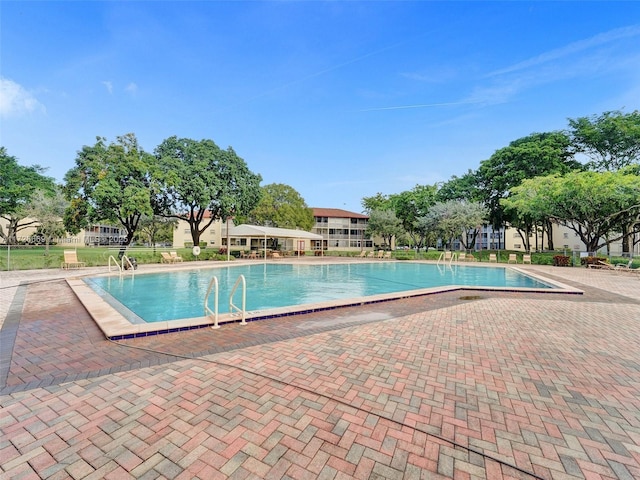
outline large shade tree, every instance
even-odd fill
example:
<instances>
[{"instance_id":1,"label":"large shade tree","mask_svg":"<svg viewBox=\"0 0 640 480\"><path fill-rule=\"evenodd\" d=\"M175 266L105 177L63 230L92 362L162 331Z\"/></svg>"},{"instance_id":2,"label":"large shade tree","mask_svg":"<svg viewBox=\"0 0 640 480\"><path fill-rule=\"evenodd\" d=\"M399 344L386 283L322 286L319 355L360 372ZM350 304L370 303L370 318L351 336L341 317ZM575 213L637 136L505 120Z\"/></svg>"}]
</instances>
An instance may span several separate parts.
<instances>
[{"instance_id":1,"label":"large shade tree","mask_svg":"<svg viewBox=\"0 0 640 480\"><path fill-rule=\"evenodd\" d=\"M582 167L573 157L570 148L570 138L562 132L552 132L550 133L535 133L512 142L507 146L495 152L488 160L482 161L476 175L481 199L489 209L490 213L489 218L494 228L500 228L506 224L510 224L517 228L526 244L528 244L529 234L535 225L524 221L535 217L513 217L509 215L511 211L506 212L501 201L509 195L510 189L521 184L526 179L557 173L562 174ZM546 222L543 226L547 233L549 248L553 248L550 222Z\"/></svg>"},{"instance_id":2,"label":"large shade tree","mask_svg":"<svg viewBox=\"0 0 640 480\"><path fill-rule=\"evenodd\" d=\"M154 189L151 173L154 158L140 147L134 134L130 133L119 137L114 142L107 144L105 138L99 136L94 146L85 146L78 152L74 167L65 174L64 196L70 203L64 214L64 225L69 233L75 233L92 224L100 222L121 224L126 233L125 245L129 245L134 236L144 215L152 215L151 195Z\"/></svg>"},{"instance_id":3,"label":"large shade tree","mask_svg":"<svg viewBox=\"0 0 640 480\"><path fill-rule=\"evenodd\" d=\"M572 172L563 176L553 175L524 180L521 185L513 188L509 197L502 200L503 205L522 215L537 217L548 217L574 231L584 244L589 252L594 252L611 242L620 240L625 237L623 226L637 223L640 215L640 176L630 171L606 172Z\"/></svg>"},{"instance_id":4,"label":"large shade tree","mask_svg":"<svg viewBox=\"0 0 640 480\"><path fill-rule=\"evenodd\" d=\"M477 236L478 228L486 222L489 213L487 208L482 204L478 202L470 202L455 200L451 200L446 202L439 202L432 206L429 211L424 217L423 222L436 232L447 243L451 245L455 239L459 239L461 246L465 249L471 249Z\"/></svg>"},{"instance_id":5,"label":"large shade tree","mask_svg":"<svg viewBox=\"0 0 640 480\"><path fill-rule=\"evenodd\" d=\"M428 233L419 219L427 213L429 209L435 202L437 187L428 185L417 185L412 189L390 197L390 201L397 217L402 223L403 228L412 241L414 246L419 249L424 246Z\"/></svg>"},{"instance_id":6,"label":"large shade tree","mask_svg":"<svg viewBox=\"0 0 640 480\"><path fill-rule=\"evenodd\" d=\"M250 171L245 161L230 147L225 150L221 149L211 140L205 139L200 141L172 136L161 143L155 150L155 154L158 167L157 177L163 188L154 197L155 210L159 215L186 221L189 225L191 235L194 245L198 245L202 233L217 219L224 220L235 215L247 215L259 202L261 176Z\"/></svg>"},{"instance_id":7,"label":"large shade tree","mask_svg":"<svg viewBox=\"0 0 640 480\"><path fill-rule=\"evenodd\" d=\"M292 187L288 185L277 183L273 183L261 187L261 193L259 202L249 215L247 221L258 225L271 226L279 228L298 229L309 231L313 228L314 221L313 210L308 207L303 197Z\"/></svg>"},{"instance_id":8,"label":"large shade tree","mask_svg":"<svg viewBox=\"0 0 640 480\"><path fill-rule=\"evenodd\" d=\"M366 230L367 235L373 237L377 236L382 238L383 244L390 249L394 238L399 236L404 233L401 220L397 218L396 214L393 210L389 209L387 210L374 210L370 212Z\"/></svg>"},{"instance_id":9,"label":"large shade tree","mask_svg":"<svg viewBox=\"0 0 640 480\"><path fill-rule=\"evenodd\" d=\"M64 235L65 231L62 219L68 204L63 195L61 188L55 188L54 191L37 190L30 202L27 209L29 217L37 220L38 224L37 233L43 238L45 245L45 254L49 254L49 246L52 242L54 238Z\"/></svg>"},{"instance_id":10,"label":"large shade tree","mask_svg":"<svg viewBox=\"0 0 640 480\"><path fill-rule=\"evenodd\" d=\"M7 231L0 226L0 238L7 244L12 245L18 243L18 232L26 228L37 224L37 219L28 218L28 206L38 191L47 192L54 192L55 184L53 179L44 175L45 169L38 165L28 166L19 165L16 158L8 154L5 147L0 147L0 217L7 221Z\"/></svg>"},{"instance_id":11,"label":"large shade tree","mask_svg":"<svg viewBox=\"0 0 640 480\"><path fill-rule=\"evenodd\" d=\"M589 160L588 166L599 171L615 171L633 164L640 164L640 112L636 111L626 114L619 111L610 111L589 117L581 117L574 119L569 119L569 134L572 146L576 153L584 154Z\"/></svg>"}]
</instances>

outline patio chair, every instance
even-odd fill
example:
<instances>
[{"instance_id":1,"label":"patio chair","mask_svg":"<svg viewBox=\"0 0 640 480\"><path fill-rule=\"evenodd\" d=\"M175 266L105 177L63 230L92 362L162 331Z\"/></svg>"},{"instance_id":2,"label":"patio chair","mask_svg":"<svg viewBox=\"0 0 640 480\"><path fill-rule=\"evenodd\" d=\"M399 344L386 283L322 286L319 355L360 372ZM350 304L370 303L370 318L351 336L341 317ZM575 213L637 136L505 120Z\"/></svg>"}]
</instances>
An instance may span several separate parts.
<instances>
[{"instance_id":1,"label":"patio chair","mask_svg":"<svg viewBox=\"0 0 640 480\"><path fill-rule=\"evenodd\" d=\"M516 254L509 254L508 261L508 263L516 263L517 265L517 258Z\"/></svg>"},{"instance_id":2,"label":"patio chair","mask_svg":"<svg viewBox=\"0 0 640 480\"><path fill-rule=\"evenodd\" d=\"M626 264L616 264L614 267L615 270L625 270L625 271L629 270L633 270L631 267L633 263L633 259L629 259L631 260Z\"/></svg>"},{"instance_id":3,"label":"patio chair","mask_svg":"<svg viewBox=\"0 0 640 480\"><path fill-rule=\"evenodd\" d=\"M458 254L458 260L461 261L465 261L467 260L466 256L466 252L462 252Z\"/></svg>"},{"instance_id":4,"label":"patio chair","mask_svg":"<svg viewBox=\"0 0 640 480\"><path fill-rule=\"evenodd\" d=\"M613 270L617 269L613 265L609 263L604 261L599 260L595 263L588 264L588 268L595 269Z\"/></svg>"},{"instance_id":5,"label":"patio chair","mask_svg":"<svg viewBox=\"0 0 640 480\"><path fill-rule=\"evenodd\" d=\"M490 253L489 256L489 262L492 262L497 263L497 257L495 253Z\"/></svg>"},{"instance_id":6,"label":"patio chair","mask_svg":"<svg viewBox=\"0 0 640 480\"><path fill-rule=\"evenodd\" d=\"M384 252L383 250L379 250L377 256L378 259L382 259L384 256Z\"/></svg>"},{"instance_id":7,"label":"patio chair","mask_svg":"<svg viewBox=\"0 0 640 480\"><path fill-rule=\"evenodd\" d=\"M64 250L63 255L64 253L64 260L61 265L62 270L63 269L86 267L86 263L78 260L77 256L77 252L74 250Z\"/></svg>"},{"instance_id":8,"label":"patio chair","mask_svg":"<svg viewBox=\"0 0 640 480\"><path fill-rule=\"evenodd\" d=\"M367 251L363 250L364 251L361 251L359 256L357 257L360 258L366 258L367 254Z\"/></svg>"},{"instance_id":9,"label":"patio chair","mask_svg":"<svg viewBox=\"0 0 640 480\"><path fill-rule=\"evenodd\" d=\"M523 257L523 264L527 263L530 264L531 264L531 255L529 254L524 254Z\"/></svg>"},{"instance_id":10,"label":"patio chair","mask_svg":"<svg viewBox=\"0 0 640 480\"><path fill-rule=\"evenodd\" d=\"M182 262L183 260L183 259L180 255L179 257L176 251L172 251L171 250L170 255L174 262Z\"/></svg>"},{"instance_id":11,"label":"patio chair","mask_svg":"<svg viewBox=\"0 0 640 480\"><path fill-rule=\"evenodd\" d=\"M160 252L161 254L161 263L175 263L175 261L173 257L167 252Z\"/></svg>"},{"instance_id":12,"label":"patio chair","mask_svg":"<svg viewBox=\"0 0 640 480\"><path fill-rule=\"evenodd\" d=\"M384 259L391 259L392 257L392 252L390 251L386 251L384 255Z\"/></svg>"},{"instance_id":13,"label":"patio chair","mask_svg":"<svg viewBox=\"0 0 640 480\"><path fill-rule=\"evenodd\" d=\"M375 257L375 253L372 249L372 251L369 251L367 255L367 258L373 258Z\"/></svg>"}]
</instances>

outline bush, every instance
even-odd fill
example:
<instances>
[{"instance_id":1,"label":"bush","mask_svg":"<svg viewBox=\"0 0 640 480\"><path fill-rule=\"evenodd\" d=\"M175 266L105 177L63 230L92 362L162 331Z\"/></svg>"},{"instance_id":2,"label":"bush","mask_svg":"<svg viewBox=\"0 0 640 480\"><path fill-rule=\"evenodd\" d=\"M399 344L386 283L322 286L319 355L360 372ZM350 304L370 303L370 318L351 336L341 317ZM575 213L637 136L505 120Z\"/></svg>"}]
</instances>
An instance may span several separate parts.
<instances>
[{"instance_id":1,"label":"bush","mask_svg":"<svg viewBox=\"0 0 640 480\"><path fill-rule=\"evenodd\" d=\"M591 265L598 264L601 262L607 262L607 258L603 257L599 257L590 256L586 257L582 257L580 262L582 266L586 266Z\"/></svg>"},{"instance_id":2,"label":"bush","mask_svg":"<svg viewBox=\"0 0 640 480\"><path fill-rule=\"evenodd\" d=\"M553 265L556 266L570 266L570 261L571 257L562 255L555 255L553 258Z\"/></svg>"}]
</instances>

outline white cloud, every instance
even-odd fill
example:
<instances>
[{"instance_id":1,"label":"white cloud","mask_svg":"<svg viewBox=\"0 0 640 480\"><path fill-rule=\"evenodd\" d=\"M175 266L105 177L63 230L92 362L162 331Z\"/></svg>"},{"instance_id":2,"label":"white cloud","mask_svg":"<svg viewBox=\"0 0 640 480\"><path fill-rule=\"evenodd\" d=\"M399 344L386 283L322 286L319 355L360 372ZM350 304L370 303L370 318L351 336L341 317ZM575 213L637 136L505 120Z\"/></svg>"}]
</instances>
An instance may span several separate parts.
<instances>
[{"instance_id":1,"label":"white cloud","mask_svg":"<svg viewBox=\"0 0 640 480\"><path fill-rule=\"evenodd\" d=\"M138 87L136 83L132 82L126 86L125 91L130 94L133 95L136 93L137 93Z\"/></svg>"},{"instance_id":2,"label":"white cloud","mask_svg":"<svg viewBox=\"0 0 640 480\"><path fill-rule=\"evenodd\" d=\"M0 116L4 117L15 116L31 113L37 111L46 112L45 107L37 100L33 94L17 83L4 77L0 77Z\"/></svg>"},{"instance_id":3,"label":"white cloud","mask_svg":"<svg viewBox=\"0 0 640 480\"><path fill-rule=\"evenodd\" d=\"M632 26L615 29L580 41L574 42L563 47L546 52L537 56L507 67L490 73L488 76L505 75L503 74L519 71L576 55L585 51L589 51L597 47L621 40L636 37L640 35L640 25L632 25Z\"/></svg>"},{"instance_id":4,"label":"white cloud","mask_svg":"<svg viewBox=\"0 0 640 480\"><path fill-rule=\"evenodd\" d=\"M101 83L104 85L107 90L108 93L111 94L113 93L113 85L111 81L102 81Z\"/></svg>"}]
</instances>

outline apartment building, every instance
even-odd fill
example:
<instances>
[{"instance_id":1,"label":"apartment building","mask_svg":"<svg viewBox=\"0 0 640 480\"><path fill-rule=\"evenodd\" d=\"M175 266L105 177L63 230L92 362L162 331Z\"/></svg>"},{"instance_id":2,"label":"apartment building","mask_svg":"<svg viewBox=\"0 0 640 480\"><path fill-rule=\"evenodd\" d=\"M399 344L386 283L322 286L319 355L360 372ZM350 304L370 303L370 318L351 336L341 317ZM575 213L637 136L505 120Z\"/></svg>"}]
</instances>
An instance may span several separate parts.
<instances>
[{"instance_id":1,"label":"apartment building","mask_svg":"<svg viewBox=\"0 0 640 480\"><path fill-rule=\"evenodd\" d=\"M314 226L310 232L323 236L322 247L325 250L358 251L365 249L369 249L374 247L374 242L372 238L366 234L366 229L369 217L366 215L335 208L312 208L314 219Z\"/></svg>"}]
</instances>

